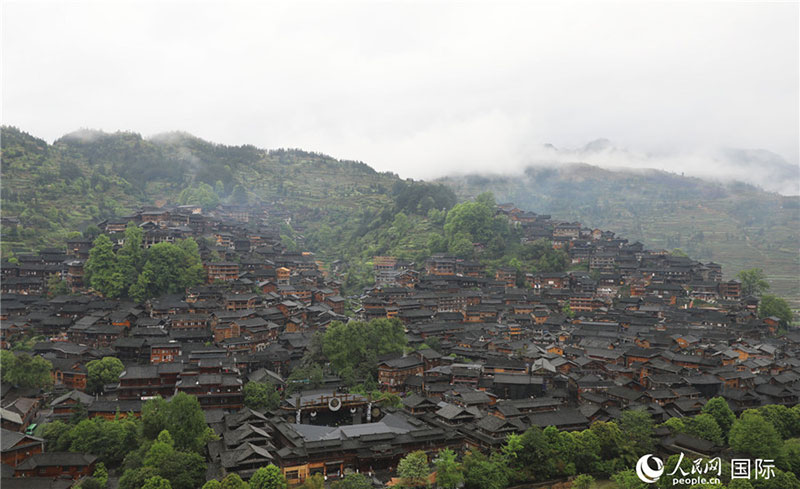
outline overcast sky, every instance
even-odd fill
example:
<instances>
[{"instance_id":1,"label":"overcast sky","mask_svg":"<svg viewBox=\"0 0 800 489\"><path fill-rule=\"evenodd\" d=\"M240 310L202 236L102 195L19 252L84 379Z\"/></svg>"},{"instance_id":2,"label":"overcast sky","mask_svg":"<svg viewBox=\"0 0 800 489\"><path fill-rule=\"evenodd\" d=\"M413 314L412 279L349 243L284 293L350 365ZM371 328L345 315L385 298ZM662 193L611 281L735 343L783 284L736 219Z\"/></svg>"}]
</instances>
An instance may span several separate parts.
<instances>
[{"instance_id":1,"label":"overcast sky","mask_svg":"<svg viewBox=\"0 0 800 489\"><path fill-rule=\"evenodd\" d=\"M263 148L296 147L365 162L380 170L391 170L405 177L427 178L470 170L509 171L534 161L543 142L574 149L602 136L631 151L669 155L666 166L686 155L712 152L721 147L769 149L798 166L799 15L797 2L550 3L338 2L142 2L2 1L2 121L50 141L79 128L135 131L147 136L178 129L218 143L255 145Z\"/></svg>"}]
</instances>

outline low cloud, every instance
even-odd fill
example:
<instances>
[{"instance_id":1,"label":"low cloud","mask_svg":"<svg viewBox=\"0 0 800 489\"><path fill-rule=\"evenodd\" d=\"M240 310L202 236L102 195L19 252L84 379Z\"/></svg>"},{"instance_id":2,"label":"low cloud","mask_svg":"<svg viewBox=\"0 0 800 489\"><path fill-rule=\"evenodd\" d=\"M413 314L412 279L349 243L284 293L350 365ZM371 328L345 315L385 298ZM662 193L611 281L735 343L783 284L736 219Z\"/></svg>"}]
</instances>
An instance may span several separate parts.
<instances>
[{"instance_id":1,"label":"low cloud","mask_svg":"<svg viewBox=\"0 0 800 489\"><path fill-rule=\"evenodd\" d=\"M251 144L264 148L296 147L365 162L378 169L420 179L461 172L516 172L533 163L578 161L610 167L651 167L705 177L742 179L782 193L797 193L797 168L800 163L800 44L800 5L796 2L601 2L597 3L543 2L478 4L458 2L290 2L131 2L8 0L2 5L2 120L51 141L80 126L154 134L182 130L210 141L232 145ZM583 145L602 136L614 142L611 148L583 152ZM545 148L551 142L559 151Z\"/></svg>"}]
</instances>

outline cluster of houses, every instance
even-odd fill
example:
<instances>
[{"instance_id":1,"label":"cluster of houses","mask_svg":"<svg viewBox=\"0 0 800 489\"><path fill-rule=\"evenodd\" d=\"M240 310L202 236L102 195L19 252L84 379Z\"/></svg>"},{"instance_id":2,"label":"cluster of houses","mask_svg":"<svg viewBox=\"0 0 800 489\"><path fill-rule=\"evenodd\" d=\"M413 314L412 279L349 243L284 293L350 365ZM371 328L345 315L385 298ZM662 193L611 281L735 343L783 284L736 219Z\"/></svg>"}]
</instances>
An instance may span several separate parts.
<instances>
[{"instance_id":1,"label":"cluster of houses","mask_svg":"<svg viewBox=\"0 0 800 489\"><path fill-rule=\"evenodd\" d=\"M597 420L616 420L625 409L644 408L658 421L697 414L709 398L723 395L735 413L765 404L795 405L800 398L800 332L791 330L777 339L778 320L757 317L758 298L742 297L739 282L722 280L721 266L650 250L605 232L500 205L496 211L522 230L526 241L546 240L565 252L579 271L523 274L502 267L489 276L483 263L437 254L420 265L387 256L374 258L375 284L351 301L347 316L339 282L329 276L311 254L287 251L268 219L275 214L259 208L221 207L210 214L190 205L171 209L144 209L124 219L101 222L99 228L121 244L124 228L131 220L145 230L145 246L190 236L197 237L209 281L182 294L158 297L141 304L83 293L45 298L47 277L58 272L77 293L85 290L81 274L92 242L82 239L70 240L65 250L44 250L35 255L19 255L19 264L3 263L0 339L4 349L24 338L40 337L30 352L52 362L54 388L47 392L2 385L2 476L11 488L21 478L36 478L43 487L68 487L93 471L96 459L92 454L48 453L33 426L85 412L88 417L138 416L146 399L183 392L197 397L218 437L207 446L208 478L235 473L246 479L262 465L277 464L292 485L318 473L331 480L357 470L385 483L403 456L415 450L498 448L510 433L520 433L533 426L581 431ZM368 396L351 393L336 376L326 374L321 385L285 396L276 412L258 412L244 406L243 387L247 382L268 382L284 393L288 375L301 362L315 332L352 315L360 319L396 318L405 325L408 350L377 359L379 389L400 395L402 405L389 406ZM87 362L109 356L120 358L126 369L98 394L87 394ZM723 449L703 440L660 430L660 451L714 455Z\"/></svg>"}]
</instances>

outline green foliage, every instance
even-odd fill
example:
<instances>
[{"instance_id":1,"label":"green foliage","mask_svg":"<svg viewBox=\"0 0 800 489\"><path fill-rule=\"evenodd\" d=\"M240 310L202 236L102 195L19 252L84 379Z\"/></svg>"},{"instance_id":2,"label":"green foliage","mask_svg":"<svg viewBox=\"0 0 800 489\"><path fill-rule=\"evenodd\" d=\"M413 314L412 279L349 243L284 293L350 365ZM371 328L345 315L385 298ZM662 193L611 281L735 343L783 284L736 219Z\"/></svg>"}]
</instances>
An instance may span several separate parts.
<instances>
[{"instance_id":1,"label":"green foliage","mask_svg":"<svg viewBox=\"0 0 800 489\"><path fill-rule=\"evenodd\" d=\"M287 489L287 482L280 468L270 463L268 466L259 468L253 475L249 481L250 489Z\"/></svg>"},{"instance_id":2,"label":"green foliage","mask_svg":"<svg viewBox=\"0 0 800 489\"><path fill-rule=\"evenodd\" d=\"M496 456L488 457L480 452L473 449L463 457L463 464L465 483L465 489L503 489L507 487L509 482L508 473L508 468L505 464L505 460L501 457Z\"/></svg>"},{"instance_id":3,"label":"green foliage","mask_svg":"<svg viewBox=\"0 0 800 489\"><path fill-rule=\"evenodd\" d=\"M356 379L363 378L374 378L376 374L376 365L378 356L402 351L406 344L405 331L402 323L396 319L379 318L368 322L360 321L351 321L344 323L337 321L332 322L327 329L322 339L322 350L336 370L349 385L354 385Z\"/></svg>"},{"instance_id":4,"label":"green foliage","mask_svg":"<svg viewBox=\"0 0 800 489\"><path fill-rule=\"evenodd\" d=\"M782 469L796 474L800 474L800 438L794 438L783 441L784 442L777 460L777 465Z\"/></svg>"},{"instance_id":5,"label":"green foliage","mask_svg":"<svg viewBox=\"0 0 800 489\"><path fill-rule=\"evenodd\" d=\"M120 293L124 295L135 282L139 272L144 264L144 251L142 247L143 237L143 230L133 223L129 223L126 227L124 234L124 245L117 251L113 278L114 282L119 284Z\"/></svg>"},{"instance_id":6,"label":"green foliage","mask_svg":"<svg viewBox=\"0 0 800 489\"><path fill-rule=\"evenodd\" d=\"M2 378L2 382L22 388L46 388L52 386L52 376L51 378L52 365L49 361L41 357L37 356L32 357L24 352L17 355L7 350L2 350L0 353L0 369Z\"/></svg>"},{"instance_id":7,"label":"green foliage","mask_svg":"<svg viewBox=\"0 0 800 489\"><path fill-rule=\"evenodd\" d=\"M66 423L57 420L46 424L42 428L42 437L46 440L45 450L51 452L67 451L69 444L68 433L72 427Z\"/></svg>"},{"instance_id":8,"label":"green foliage","mask_svg":"<svg viewBox=\"0 0 800 489\"><path fill-rule=\"evenodd\" d=\"M70 293L70 289L66 282L61 278L59 274L53 274L48 278L46 283L47 293L48 297L53 297L62 295L66 295Z\"/></svg>"},{"instance_id":9,"label":"green foliage","mask_svg":"<svg viewBox=\"0 0 800 489\"><path fill-rule=\"evenodd\" d=\"M246 482L242 480L240 476L234 473L230 473L221 482L220 489L249 489L250 485Z\"/></svg>"},{"instance_id":10,"label":"green foliage","mask_svg":"<svg viewBox=\"0 0 800 489\"><path fill-rule=\"evenodd\" d=\"M683 433L707 440L721 446L724 442L724 437L721 429L715 419L712 415L703 413L693 417L679 418L670 418L664 424L669 427L673 433Z\"/></svg>"},{"instance_id":11,"label":"green foliage","mask_svg":"<svg viewBox=\"0 0 800 489\"><path fill-rule=\"evenodd\" d=\"M201 183L198 185L193 185L182 190L178 197L178 203L182 205L200 205L205 210L210 210L216 208L219 203L219 197L213 188L208 183Z\"/></svg>"},{"instance_id":12,"label":"green foliage","mask_svg":"<svg viewBox=\"0 0 800 489\"><path fill-rule=\"evenodd\" d=\"M456 453L449 449L439 450L437 457L434 460L434 466L436 473L436 486L443 489L455 489L461 485L464 481L464 476L462 472L460 464L456 460Z\"/></svg>"},{"instance_id":13,"label":"green foliage","mask_svg":"<svg viewBox=\"0 0 800 489\"><path fill-rule=\"evenodd\" d=\"M303 483L298 487L301 489L325 489L325 480L323 474L318 473L306 478ZM335 482L333 487L337 487Z\"/></svg>"},{"instance_id":14,"label":"green foliage","mask_svg":"<svg viewBox=\"0 0 800 489\"><path fill-rule=\"evenodd\" d=\"M159 475L169 480L173 489L195 489L201 486L205 479L206 465L204 457L198 453L179 451L175 450L165 459L161 460L156 468Z\"/></svg>"},{"instance_id":15,"label":"green foliage","mask_svg":"<svg viewBox=\"0 0 800 489\"><path fill-rule=\"evenodd\" d=\"M714 418L721 430L723 438L727 439L731 427L737 418L730 408L726 400L721 397L714 397L705 404L702 409L702 413L709 414Z\"/></svg>"},{"instance_id":16,"label":"green foliage","mask_svg":"<svg viewBox=\"0 0 800 489\"><path fill-rule=\"evenodd\" d=\"M190 238L179 241L175 244L166 242L155 244L148 249L144 266L136 281L130 288L130 296L139 301L164 294L181 292L190 287L202 283L205 274L200 258L197 243Z\"/></svg>"},{"instance_id":17,"label":"green foliage","mask_svg":"<svg viewBox=\"0 0 800 489\"><path fill-rule=\"evenodd\" d=\"M633 470L628 469L617 473L612 476L611 479L619 489L645 489L649 486L639 478Z\"/></svg>"},{"instance_id":18,"label":"green foliage","mask_svg":"<svg viewBox=\"0 0 800 489\"><path fill-rule=\"evenodd\" d=\"M457 200L454 192L444 185L410 181L397 181L392 188L392 196L395 202L394 212L404 212L410 214L428 215L432 211L448 210L456 204Z\"/></svg>"},{"instance_id":19,"label":"green foliage","mask_svg":"<svg viewBox=\"0 0 800 489\"><path fill-rule=\"evenodd\" d=\"M244 402L245 406L258 411L272 411L278 408L280 404L280 395L272 384L267 383L249 382L243 387Z\"/></svg>"},{"instance_id":20,"label":"green foliage","mask_svg":"<svg viewBox=\"0 0 800 489\"><path fill-rule=\"evenodd\" d=\"M322 368L319 364L314 363L302 366L293 370L287 379L286 391L289 394L302 390L316 388L322 386L324 377Z\"/></svg>"},{"instance_id":21,"label":"green foliage","mask_svg":"<svg viewBox=\"0 0 800 489\"><path fill-rule=\"evenodd\" d=\"M202 453L206 445L214 436L212 431L206 424L204 415L197 398L180 391L168 401L159 397L147 401L142 408L142 422L143 434L146 438L154 439L164 430L168 431L174 441L175 450Z\"/></svg>"},{"instance_id":22,"label":"green foliage","mask_svg":"<svg viewBox=\"0 0 800 489\"><path fill-rule=\"evenodd\" d=\"M116 467L122 462L125 456L131 448L137 446L139 441L139 424L137 420L129 418L110 420L100 417L85 419L60 436L57 443L67 447L69 451L96 454L101 461L108 466Z\"/></svg>"},{"instance_id":23,"label":"green foliage","mask_svg":"<svg viewBox=\"0 0 800 489\"><path fill-rule=\"evenodd\" d=\"M654 423L651 415L644 409L631 410L623 411L620 421L620 427L624 436L632 443L633 450L637 458L648 453L652 453L654 446Z\"/></svg>"},{"instance_id":24,"label":"green foliage","mask_svg":"<svg viewBox=\"0 0 800 489\"><path fill-rule=\"evenodd\" d=\"M445 235L451 243L455 239L460 236L480 242L487 243L492 236L494 229L493 222L494 208L494 201L492 196L483 194L471 202L464 202L453 207L447 215L444 226Z\"/></svg>"},{"instance_id":25,"label":"green foliage","mask_svg":"<svg viewBox=\"0 0 800 489\"><path fill-rule=\"evenodd\" d=\"M142 489L173 489L168 479L158 476L154 476L149 478L148 478L142 486L141 485Z\"/></svg>"},{"instance_id":26,"label":"green foliage","mask_svg":"<svg viewBox=\"0 0 800 489\"><path fill-rule=\"evenodd\" d=\"M197 244L191 237L174 243L164 242L153 245L146 252L141 248L142 238L142 230L130 224L125 231L125 243L115 255L113 245L107 235L101 235L96 238L85 267L88 281L92 288L110 298L115 298L128 295L138 301L168 293L182 292L187 288L203 282L205 275Z\"/></svg>"},{"instance_id":27,"label":"green foliage","mask_svg":"<svg viewBox=\"0 0 800 489\"><path fill-rule=\"evenodd\" d=\"M208 481L202 486L202 489L221 489L222 484L218 480L214 479L212 479Z\"/></svg>"},{"instance_id":28,"label":"green foliage","mask_svg":"<svg viewBox=\"0 0 800 489\"><path fill-rule=\"evenodd\" d=\"M372 483L366 476L360 473L353 473L345 476L342 480L334 482L331 486L332 489L372 489Z\"/></svg>"},{"instance_id":29,"label":"green foliage","mask_svg":"<svg viewBox=\"0 0 800 489\"><path fill-rule=\"evenodd\" d=\"M158 475L156 469L152 467L140 467L138 468L125 470L125 471L120 478L119 483L119 489L140 489L148 479Z\"/></svg>"},{"instance_id":30,"label":"green foliage","mask_svg":"<svg viewBox=\"0 0 800 489\"><path fill-rule=\"evenodd\" d=\"M786 439L800 435L800 407L789 408L783 405L766 405L758 408L758 412L774 426L781 438Z\"/></svg>"},{"instance_id":31,"label":"green foliage","mask_svg":"<svg viewBox=\"0 0 800 489\"><path fill-rule=\"evenodd\" d=\"M419 450L410 453L401 459L397 468L397 474L400 479L399 486L405 488L409 488L428 487L428 477L430 473L427 456L424 451Z\"/></svg>"},{"instance_id":32,"label":"green foliage","mask_svg":"<svg viewBox=\"0 0 800 489\"><path fill-rule=\"evenodd\" d=\"M741 288L742 294L746 296L748 295L761 296L764 292L770 288L770 284L766 280L766 276L764 272L761 268L751 268L753 269L743 270L738 273L737 277L741 282Z\"/></svg>"},{"instance_id":33,"label":"green foliage","mask_svg":"<svg viewBox=\"0 0 800 489\"><path fill-rule=\"evenodd\" d=\"M782 444L780 437L774 426L768 421L756 410L749 409L743 412L733 424L729 434L730 447L737 452L748 454L755 458L775 459Z\"/></svg>"},{"instance_id":34,"label":"green foliage","mask_svg":"<svg viewBox=\"0 0 800 489\"><path fill-rule=\"evenodd\" d=\"M594 479L591 475L585 474L581 474L574 479L572 483L571 489L591 489L594 484Z\"/></svg>"},{"instance_id":35,"label":"green foliage","mask_svg":"<svg viewBox=\"0 0 800 489\"><path fill-rule=\"evenodd\" d=\"M81 482L77 487L81 489L103 489L104 486L94 477L88 477L81 481Z\"/></svg>"},{"instance_id":36,"label":"green foliage","mask_svg":"<svg viewBox=\"0 0 800 489\"><path fill-rule=\"evenodd\" d=\"M124 365L117 357L103 357L102 359L90 361L86 365L88 373L87 386L87 390L92 393L96 393L101 392L104 385L118 381L120 375L124 370Z\"/></svg>"},{"instance_id":37,"label":"green foliage","mask_svg":"<svg viewBox=\"0 0 800 489\"><path fill-rule=\"evenodd\" d=\"M101 488L106 487L108 482L108 472L105 465L101 462L96 465L96 466L92 476L99 484Z\"/></svg>"},{"instance_id":38,"label":"green foliage","mask_svg":"<svg viewBox=\"0 0 800 489\"><path fill-rule=\"evenodd\" d=\"M785 326L791 323L793 318L793 314L787 302L782 298L772 295L766 294L761 297L758 311L759 317L763 318L773 316L778 318L783 324Z\"/></svg>"},{"instance_id":39,"label":"green foliage","mask_svg":"<svg viewBox=\"0 0 800 489\"><path fill-rule=\"evenodd\" d=\"M122 283L119 278L114 276L116 269L116 256L113 250L113 244L107 235L102 234L94 240L93 245L89 253L89 258L85 265L85 278L90 286L97 291L111 298L119 297L122 293Z\"/></svg>"}]
</instances>

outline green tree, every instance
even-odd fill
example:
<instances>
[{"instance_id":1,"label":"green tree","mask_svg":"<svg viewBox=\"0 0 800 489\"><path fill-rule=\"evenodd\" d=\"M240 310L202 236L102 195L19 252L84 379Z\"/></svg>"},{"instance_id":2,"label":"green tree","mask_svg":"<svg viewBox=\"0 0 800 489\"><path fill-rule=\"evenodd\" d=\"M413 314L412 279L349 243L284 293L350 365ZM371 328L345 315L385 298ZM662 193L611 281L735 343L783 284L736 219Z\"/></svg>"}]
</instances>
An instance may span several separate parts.
<instances>
[{"instance_id":1,"label":"green tree","mask_svg":"<svg viewBox=\"0 0 800 489\"><path fill-rule=\"evenodd\" d=\"M758 311L761 318L773 316L778 318L783 324L785 326L791 323L793 318L792 312L787 302L783 299L774 295L765 294L761 298Z\"/></svg>"},{"instance_id":2,"label":"green tree","mask_svg":"<svg viewBox=\"0 0 800 489\"><path fill-rule=\"evenodd\" d=\"M92 224L90 224L83 233L84 238L92 239L93 240L96 238L101 234L101 230L96 225Z\"/></svg>"},{"instance_id":3,"label":"green tree","mask_svg":"<svg viewBox=\"0 0 800 489\"><path fill-rule=\"evenodd\" d=\"M325 480L323 474L317 473L305 479L305 481L298 487L301 489L325 489Z\"/></svg>"},{"instance_id":4,"label":"green tree","mask_svg":"<svg viewBox=\"0 0 800 489\"><path fill-rule=\"evenodd\" d=\"M677 433L684 433L710 441L720 446L724 444L724 437L721 429L712 415L703 413L693 417L679 418L670 418L664 424L669 427L672 432Z\"/></svg>"},{"instance_id":5,"label":"green tree","mask_svg":"<svg viewBox=\"0 0 800 489\"><path fill-rule=\"evenodd\" d=\"M39 356L32 357L24 352L17 355L7 350L2 350L0 353L0 367L2 382L22 388L45 388L52 385L52 376L51 378L52 365L49 361Z\"/></svg>"},{"instance_id":6,"label":"green tree","mask_svg":"<svg viewBox=\"0 0 800 489\"><path fill-rule=\"evenodd\" d=\"M143 489L173 489L168 479L158 476L153 476L145 481L145 483L140 487Z\"/></svg>"},{"instance_id":7,"label":"green tree","mask_svg":"<svg viewBox=\"0 0 800 489\"><path fill-rule=\"evenodd\" d=\"M187 238L174 244L166 242L158 243L150 247L146 255L145 264L135 283L131 285L129 293L135 300L142 301L150 297L156 297L163 294L183 292L186 288L194 286L202 282L204 278L204 274L197 244L193 239Z\"/></svg>"},{"instance_id":8,"label":"green tree","mask_svg":"<svg viewBox=\"0 0 800 489\"><path fill-rule=\"evenodd\" d=\"M714 418L721 430L723 438L727 439L731 427L737 418L730 408L726 400L721 397L714 397L705 404L702 409L702 413L709 414Z\"/></svg>"},{"instance_id":9,"label":"green tree","mask_svg":"<svg viewBox=\"0 0 800 489\"><path fill-rule=\"evenodd\" d=\"M782 469L796 474L800 474L800 439L796 438L793 439L785 440L781 449L781 451L777 461L778 466Z\"/></svg>"},{"instance_id":10,"label":"green tree","mask_svg":"<svg viewBox=\"0 0 800 489\"><path fill-rule=\"evenodd\" d=\"M292 370L287 380L286 392L289 394L306 389L311 389L319 387L323 384L324 377L322 367L318 364L312 363Z\"/></svg>"},{"instance_id":11,"label":"green tree","mask_svg":"<svg viewBox=\"0 0 800 489\"><path fill-rule=\"evenodd\" d=\"M197 398L183 392L179 392L168 402L159 397L147 401L142 408L143 435L151 439L164 430L168 431L173 439L176 450L202 453L206 445L213 437L213 433L206 423L204 414Z\"/></svg>"},{"instance_id":12,"label":"green tree","mask_svg":"<svg viewBox=\"0 0 800 489\"><path fill-rule=\"evenodd\" d=\"M614 474L611 478L619 489L647 489L648 485L640 479L633 470L628 469Z\"/></svg>"},{"instance_id":13,"label":"green tree","mask_svg":"<svg viewBox=\"0 0 800 489\"><path fill-rule=\"evenodd\" d=\"M77 487L80 489L104 489L100 482L96 478L92 477L86 477Z\"/></svg>"},{"instance_id":14,"label":"green tree","mask_svg":"<svg viewBox=\"0 0 800 489\"><path fill-rule=\"evenodd\" d=\"M106 488L108 481L108 472L104 464L101 462L96 465L96 466L92 476L99 484L101 488Z\"/></svg>"},{"instance_id":15,"label":"green tree","mask_svg":"<svg viewBox=\"0 0 800 489\"><path fill-rule=\"evenodd\" d=\"M52 274L47 280L46 285L47 293L48 297L53 297L62 295L66 295L70 293L70 289L67 283L63 280L59 274Z\"/></svg>"},{"instance_id":16,"label":"green tree","mask_svg":"<svg viewBox=\"0 0 800 489\"><path fill-rule=\"evenodd\" d=\"M119 276L115 276L116 264L116 256L113 250L113 244L107 235L101 234L94 240L93 245L89 253L89 258L85 265L85 279L92 288L106 296L114 298L119 296L122 291L122 283Z\"/></svg>"},{"instance_id":17,"label":"green tree","mask_svg":"<svg viewBox=\"0 0 800 489\"><path fill-rule=\"evenodd\" d=\"M46 442L45 449L49 452L62 452L67 450L70 442L68 438L68 434L71 429L71 426L61 421L56 420L44 425L42 429L42 436Z\"/></svg>"},{"instance_id":18,"label":"green tree","mask_svg":"<svg viewBox=\"0 0 800 489\"><path fill-rule=\"evenodd\" d=\"M137 447L139 443L138 432L139 434L138 423L135 419L125 418L110 420L100 417L83 420L72 428L67 435L69 442L69 450L75 452L90 453L98 456L101 462L112 467L118 466L132 447Z\"/></svg>"},{"instance_id":19,"label":"green tree","mask_svg":"<svg viewBox=\"0 0 800 489\"><path fill-rule=\"evenodd\" d=\"M253 475L250 480L250 489L286 489L288 484L280 468L270 463L268 466L259 468Z\"/></svg>"},{"instance_id":20,"label":"green tree","mask_svg":"<svg viewBox=\"0 0 800 489\"><path fill-rule=\"evenodd\" d=\"M208 481L202 486L202 489L221 489L221 484L218 480L214 479L212 479Z\"/></svg>"},{"instance_id":21,"label":"green tree","mask_svg":"<svg viewBox=\"0 0 800 489\"><path fill-rule=\"evenodd\" d=\"M159 435L155 442L151 445L143 461L144 466L145 465L156 467L163 461L167 459L175 453L174 442L171 436L167 430L163 430Z\"/></svg>"},{"instance_id":22,"label":"green tree","mask_svg":"<svg viewBox=\"0 0 800 489\"><path fill-rule=\"evenodd\" d=\"M758 268L751 268L753 269L743 270L738 273L737 276L741 283L741 290L743 295L748 296L750 295L757 296L761 295L771 287L766 280L766 276L762 269Z\"/></svg>"},{"instance_id":23,"label":"green tree","mask_svg":"<svg viewBox=\"0 0 800 489\"><path fill-rule=\"evenodd\" d=\"M748 454L758 458L775 459L782 445L780 437L773 425L761 416L758 411L750 409L743 412L739 418L733 423L729 435L729 443L731 448L737 452Z\"/></svg>"},{"instance_id":24,"label":"green tree","mask_svg":"<svg viewBox=\"0 0 800 489\"><path fill-rule=\"evenodd\" d=\"M87 377L87 390L92 393L98 393L102 391L105 384L118 382L119 376L124 370L124 365L117 357L103 357L102 359L90 361L86 364L88 373Z\"/></svg>"},{"instance_id":25,"label":"green tree","mask_svg":"<svg viewBox=\"0 0 800 489\"><path fill-rule=\"evenodd\" d=\"M327 329L322 340L322 346L323 352L337 371L344 377L345 372L355 373L356 376L374 377L378 356L402 351L406 344L404 326L399 320L382 318L372 320L368 322L360 321L352 321L345 323L334 321Z\"/></svg>"},{"instance_id":26,"label":"green tree","mask_svg":"<svg viewBox=\"0 0 800 489\"><path fill-rule=\"evenodd\" d=\"M174 450L166 459L161 460L157 468L158 474L163 477L169 480L174 489L195 489L201 486L205 479L206 465L204 457L198 453Z\"/></svg>"},{"instance_id":27,"label":"green tree","mask_svg":"<svg viewBox=\"0 0 800 489\"><path fill-rule=\"evenodd\" d=\"M450 242L461 233L470 236L479 242L486 243L491 239L493 232L493 219L494 211L493 198L483 194L471 202L465 202L455 205L447 214L444 226L445 235Z\"/></svg>"},{"instance_id":28,"label":"green tree","mask_svg":"<svg viewBox=\"0 0 800 489\"><path fill-rule=\"evenodd\" d=\"M758 411L763 417L773 425L778 433L784 440L794 436L800 435L800 409L794 408L789 408L783 405L773 405L761 406Z\"/></svg>"},{"instance_id":29,"label":"green tree","mask_svg":"<svg viewBox=\"0 0 800 489\"><path fill-rule=\"evenodd\" d=\"M244 402L245 406L258 411L273 411L279 407L280 403L280 395L272 384L255 382L249 382L243 387Z\"/></svg>"},{"instance_id":30,"label":"green tree","mask_svg":"<svg viewBox=\"0 0 800 489\"><path fill-rule=\"evenodd\" d=\"M113 281L120 284L120 294L128 293L129 289L137 279L138 275L144 264L144 251L142 247L143 237L143 230L131 222L127 226L124 233L124 245L117 251L113 279Z\"/></svg>"},{"instance_id":31,"label":"green tree","mask_svg":"<svg viewBox=\"0 0 800 489\"><path fill-rule=\"evenodd\" d=\"M141 489L147 480L158 475L156 469L152 467L140 467L138 468L125 470L119 481L119 489Z\"/></svg>"},{"instance_id":32,"label":"green tree","mask_svg":"<svg viewBox=\"0 0 800 489\"><path fill-rule=\"evenodd\" d=\"M463 457L463 463L465 486L468 489L505 489L508 484L508 469L503 458L498 456L488 457L476 450L472 450Z\"/></svg>"},{"instance_id":33,"label":"green tree","mask_svg":"<svg viewBox=\"0 0 800 489\"><path fill-rule=\"evenodd\" d=\"M631 443L637 458L642 455L653 452L654 444L654 423L651 414L643 409L631 409L623 412L620 421L620 428L625 436Z\"/></svg>"},{"instance_id":34,"label":"green tree","mask_svg":"<svg viewBox=\"0 0 800 489\"><path fill-rule=\"evenodd\" d=\"M250 485L246 482L242 480L240 476L234 473L230 473L221 482L220 489L249 489Z\"/></svg>"},{"instance_id":35,"label":"green tree","mask_svg":"<svg viewBox=\"0 0 800 489\"><path fill-rule=\"evenodd\" d=\"M206 183L200 183L199 185L186 188L179 194L178 199L179 204L186 205L198 205L202 206L204 210L210 210L217 207L219 203L219 197L213 188Z\"/></svg>"},{"instance_id":36,"label":"green tree","mask_svg":"<svg viewBox=\"0 0 800 489\"><path fill-rule=\"evenodd\" d=\"M458 487L463 483L464 479L460 464L456 460L456 453L449 449L439 450L437 457L434 461L434 467L436 471L436 486L443 489L454 489Z\"/></svg>"},{"instance_id":37,"label":"green tree","mask_svg":"<svg viewBox=\"0 0 800 489\"><path fill-rule=\"evenodd\" d=\"M424 451L419 450L410 453L401 459L398 464L397 471L401 487L408 488L429 487L428 477L430 473L427 456Z\"/></svg>"},{"instance_id":38,"label":"green tree","mask_svg":"<svg viewBox=\"0 0 800 489\"><path fill-rule=\"evenodd\" d=\"M573 479L571 489L591 489L594 485L594 478L590 475L586 474L582 474Z\"/></svg>"},{"instance_id":39,"label":"green tree","mask_svg":"<svg viewBox=\"0 0 800 489\"><path fill-rule=\"evenodd\" d=\"M474 247L471 235L464 232L458 232L450 241L448 245L448 252L458 257L469 258L473 256L474 251Z\"/></svg>"},{"instance_id":40,"label":"green tree","mask_svg":"<svg viewBox=\"0 0 800 489\"><path fill-rule=\"evenodd\" d=\"M373 486L370 480L364 475L360 473L353 473L345 476L342 480L334 482L331 486L332 489L372 489Z\"/></svg>"},{"instance_id":41,"label":"green tree","mask_svg":"<svg viewBox=\"0 0 800 489\"><path fill-rule=\"evenodd\" d=\"M606 460L614 459L622 455L624 446L626 445L626 438L622 431L616 423L612 422L595 421L590 427L590 431L596 435L600 449L600 455L601 459Z\"/></svg>"}]
</instances>

